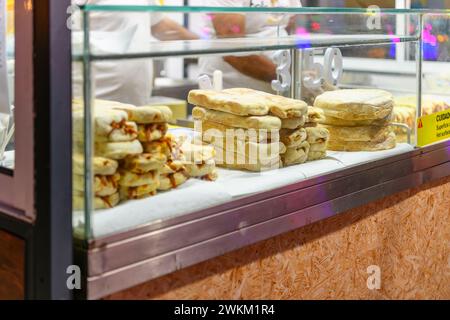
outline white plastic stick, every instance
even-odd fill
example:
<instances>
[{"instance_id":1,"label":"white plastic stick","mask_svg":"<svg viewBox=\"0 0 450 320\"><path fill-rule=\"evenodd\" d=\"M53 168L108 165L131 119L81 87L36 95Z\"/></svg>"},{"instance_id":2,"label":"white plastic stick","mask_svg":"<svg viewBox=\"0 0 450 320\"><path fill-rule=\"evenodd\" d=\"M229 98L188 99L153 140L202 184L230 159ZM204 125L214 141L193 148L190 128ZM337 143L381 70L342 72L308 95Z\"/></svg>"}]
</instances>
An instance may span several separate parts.
<instances>
[{"instance_id":1,"label":"white plastic stick","mask_svg":"<svg viewBox=\"0 0 450 320\"><path fill-rule=\"evenodd\" d=\"M202 90L212 90L213 88L213 86L210 77L207 75L203 75L198 78L199 88Z\"/></svg>"},{"instance_id":2,"label":"white plastic stick","mask_svg":"<svg viewBox=\"0 0 450 320\"><path fill-rule=\"evenodd\" d=\"M213 75L214 86L214 90L217 91L222 91L223 89L223 72L219 70L216 70Z\"/></svg>"}]
</instances>

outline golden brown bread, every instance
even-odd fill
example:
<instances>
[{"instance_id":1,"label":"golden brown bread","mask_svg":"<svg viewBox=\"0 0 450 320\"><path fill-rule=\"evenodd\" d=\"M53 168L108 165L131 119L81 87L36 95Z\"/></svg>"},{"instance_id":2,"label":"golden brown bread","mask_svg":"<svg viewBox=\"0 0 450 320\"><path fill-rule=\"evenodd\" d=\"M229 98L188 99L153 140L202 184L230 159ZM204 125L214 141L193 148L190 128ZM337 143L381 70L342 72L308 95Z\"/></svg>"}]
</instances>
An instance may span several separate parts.
<instances>
[{"instance_id":1,"label":"golden brown bread","mask_svg":"<svg viewBox=\"0 0 450 320\"><path fill-rule=\"evenodd\" d=\"M237 128L210 121L196 121L196 125L194 126L194 130L198 132L202 132L202 137L204 142L210 142L217 138L222 139L227 136L233 138L240 140L251 141L261 143L275 142L280 141L279 133L279 129L273 130L265 130L249 129Z\"/></svg>"},{"instance_id":2,"label":"golden brown bread","mask_svg":"<svg viewBox=\"0 0 450 320\"><path fill-rule=\"evenodd\" d=\"M118 192L114 194L109 196L101 197L95 197L94 200L93 206L95 210L109 209L114 207L118 205L120 201L120 197ZM75 193L73 197L73 204L74 210L83 210L84 208L84 195L80 193Z\"/></svg>"},{"instance_id":3,"label":"golden brown bread","mask_svg":"<svg viewBox=\"0 0 450 320\"><path fill-rule=\"evenodd\" d=\"M119 165L117 161L110 159L99 157L94 157L92 161L92 167L94 175L114 175L117 171ZM84 175L85 170L84 165L84 156L80 154L73 154L73 167L74 173L80 175Z\"/></svg>"},{"instance_id":4,"label":"golden brown bread","mask_svg":"<svg viewBox=\"0 0 450 320\"><path fill-rule=\"evenodd\" d=\"M297 147L301 145L307 138L307 133L306 129L302 128L300 129L284 129L280 130L280 139L283 144L288 148Z\"/></svg>"},{"instance_id":5,"label":"golden brown bread","mask_svg":"<svg viewBox=\"0 0 450 320\"><path fill-rule=\"evenodd\" d=\"M310 144L310 152L326 152L328 144L328 141L326 141L326 142Z\"/></svg>"},{"instance_id":6,"label":"golden brown bread","mask_svg":"<svg viewBox=\"0 0 450 320\"><path fill-rule=\"evenodd\" d=\"M124 169L133 173L140 174L144 174L156 170L160 170L165 163L167 159L165 155L161 154L154 154L144 153L146 154L132 155L128 156L122 161L121 166Z\"/></svg>"},{"instance_id":7,"label":"golden brown bread","mask_svg":"<svg viewBox=\"0 0 450 320\"><path fill-rule=\"evenodd\" d=\"M379 151L392 149L396 147L396 135L392 132L382 141L378 141L374 142L370 141L354 141L352 142L336 140L330 140L328 144L328 150L337 151L346 151L350 152L357 151Z\"/></svg>"},{"instance_id":8,"label":"golden brown bread","mask_svg":"<svg viewBox=\"0 0 450 320\"><path fill-rule=\"evenodd\" d=\"M268 110L270 114L278 117L283 119L303 117L303 116L307 115L308 110L308 106L304 101L293 99L288 98L281 96L246 88L234 88L225 90L222 92L233 94L237 96L241 96L250 97L254 96L256 101L264 102L264 105L268 105Z\"/></svg>"},{"instance_id":9,"label":"golden brown bread","mask_svg":"<svg viewBox=\"0 0 450 320\"><path fill-rule=\"evenodd\" d=\"M186 169L190 177L200 178L208 175L213 173L216 169L215 161L214 160L210 160L210 161L204 163L198 164L188 164L186 165Z\"/></svg>"},{"instance_id":10,"label":"golden brown bread","mask_svg":"<svg viewBox=\"0 0 450 320\"><path fill-rule=\"evenodd\" d=\"M240 116L266 116L269 112L269 107L264 99L257 99L253 96L245 95L240 95L235 93L225 92L218 92L210 90L193 90L189 93L188 102L191 104L214 110L220 111Z\"/></svg>"},{"instance_id":11,"label":"golden brown bread","mask_svg":"<svg viewBox=\"0 0 450 320\"><path fill-rule=\"evenodd\" d=\"M314 144L321 143L328 141L330 138L330 131L323 127L308 127L306 128L307 136L307 140L310 144Z\"/></svg>"},{"instance_id":12,"label":"golden brown bread","mask_svg":"<svg viewBox=\"0 0 450 320\"><path fill-rule=\"evenodd\" d=\"M113 109L123 111L127 113L130 121L133 121L139 124L144 124L165 123L169 122L172 118L173 114L170 108L166 106L147 106L135 107L135 106L119 104L114 106L113 105Z\"/></svg>"},{"instance_id":13,"label":"golden brown bread","mask_svg":"<svg viewBox=\"0 0 450 320\"><path fill-rule=\"evenodd\" d=\"M309 154L308 152L308 157L307 161L315 161L319 160L324 159L327 157L327 152L325 151L312 151L310 150Z\"/></svg>"},{"instance_id":14,"label":"golden brown bread","mask_svg":"<svg viewBox=\"0 0 450 320\"><path fill-rule=\"evenodd\" d=\"M292 148L288 148L285 154L281 155L282 162L284 166L288 166L305 163L307 161L308 155L310 149L310 145L308 142L304 141L300 146Z\"/></svg>"},{"instance_id":15,"label":"golden brown bread","mask_svg":"<svg viewBox=\"0 0 450 320\"><path fill-rule=\"evenodd\" d=\"M138 127L138 132L137 137L139 141L144 142L149 142L162 139L166 134L168 130L169 127L168 127L167 123L157 123L153 124L148 124L144 125L140 124Z\"/></svg>"},{"instance_id":16,"label":"golden brown bread","mask_svg":"<svg viewBox=\"0 0 450 320\"><path fill-rule=\"evenodd\" d=\"M325 117L324 113L322 109L310 106L309 108L308 106L308 117L307 122L310 123L319 123L323 121L324 121Z\"/></svg>"},{"instance_id":17,"label":"golden brown bread","mask_svg":"<svg viewBox=\"0 0 450 320\"><path fill-rule=\"evenodd\" d=\"M334 141L361 142L381 142L386 140L386 139L392 131L392 128L388 126L381 127L377 126L351 127L322 126L330 132L330 141Z\"/></svg>"},{"instance_id":18,"label":"golden brown bread","mask_svg":"<svg viewBox=\"0 0 450 320\"><path fill-rule=\"evenodd\" d=\"M261 129L274 130L281 129L281 121L279 118L271 116L255 116L245 117L218 111L212 110L208 110L204 108L199 107L195 107L193 111L193 115L194 119L204 121L210 121L237 128L256 129Z\"/></svg>"},{"instance_id":19,"label":"golden brown bread","mask_svg":"<svg viewBox=\"0 0 450 320\"><path fill-rule=\"evenodd\" d=\"M150 196L155 195L160 183L159 179L155 180L151 183L152 184L137 186L138 187L129 187L121 186L120 189L120 198L123 200L136 200L145 198Z\"/></svg>"},{"instance_id":20,"label":"golden brown bread","mask_svg":"<svg viewBox=\"0 0 450 320\"><path fill-rule=\"evenodd\" d=\"M307 120L307 116L304 116L297 118L281 119L281 128L286 129L297 129L302 127L306 124Z\"/></svg>"},{"instance_id":21,"label":"golden brown bread","mask_svg":"<svg viewBox=\"0 0 450 320\"><path fill-rule=\"evenodd\" d=\"M115 160L119 160L123 159L129 155L134 155L143 153L143 149L141 143L137 140L129 142L119 142L97 143L95 145L95 152L96 156L107 158Z\"/></svg>"},{"instance_id":22,"label":"golden brown bread","mask_svg":"<svg viewBox=\"0 0 450 320\"><path fill-rule=\"evenodd\" d=\"M155 170L144 174L138 174L122 169L119 170L119 171L121 175L120 184L120 186L131 187L138 187L140 186L154 184L156 179L157 180L159 175L159 171Z\"/></svg>"},{"instance_id":23,"label":"golden brown bread","mask_svg":"<svg viewBox=\"0 0 450 320\"><path fill-rule=\"evenodd\" d=\"M393 113L392 113L387 116L387 117L382 119L368 120L347 120L336 118L329 116L324 117L324 119L320 121L321 124L333 126L355 127L368 126L386 126L390 124L393 120Z\"/></svg>"},{"instance_id":24,"label":"golden brown bread","mask_svg":"<svg viewBox=\"0 0 450 320\"><path fill-rule=\"evenodd\" d=\"M120 174L116 173L116 174L108 176L104 176L98 175L94 176L93 181L93 191L96 197L100 197L109 196L117 192L119 184L121 178ZM83 192L85 188L84 187L85 180L83 175L79 175L75 174L73 177L73 186L74 190L78 191Z\"/></svg>"},{"instance_id":25,"label":"golden brown bread","mask_svg":"<svg viewBox=\"0 0 450 320\"><path fill-rule=\"evenodd\" d=\"M187 172L178 172L167 175L160 175L159 179L160 181L160 185L158 189L158 190L162 191L166 191L177 188L183 184L188 180L188 176Z\"/></svg>"},{"instance_id":26,"label":"golden brown bread","mask_svg":"<svg viewBox=\"0 0 450 320\"><path fill-rule=\"evenodd\" d=\"M345 90L329 91L317 97L315 101L314 106L322 109L326 117L332 117L347 120L368 120L383 119L393 112L394 101L392 94L384 90L370 89L349 89Z\"/></svg>"}]
</instances>

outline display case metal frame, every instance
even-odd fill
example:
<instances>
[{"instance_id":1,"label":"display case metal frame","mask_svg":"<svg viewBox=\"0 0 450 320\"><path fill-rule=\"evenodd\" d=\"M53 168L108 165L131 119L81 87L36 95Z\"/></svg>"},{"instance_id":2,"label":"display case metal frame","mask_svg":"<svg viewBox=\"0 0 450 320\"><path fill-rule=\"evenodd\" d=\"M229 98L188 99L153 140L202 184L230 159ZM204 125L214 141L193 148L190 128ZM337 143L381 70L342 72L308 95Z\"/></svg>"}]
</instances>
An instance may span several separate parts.
<instances>
[{"instance_id":1,"label":"display case metal frame","mask_svg":"<svg viewBox=\"0 0 450 320\"><path fill-rule=\"evenodd\" d=\"M70 31L66 28L67 12L71 0L17 0L17 13L27 15L17 19L17 30L27 30L28 34L18 42L18 60L21 60L19 46L25 46L24 63L18 66L16 85L17 98L24 99L16 120L23 124L18 130L17 140L24 153L19 153L18 167L14 175L0 173L0 184L6 183L11 188L2 188L0 194L0 227L26 240L27 270L26 298L59 299L71 299L74 292L67 289L67 267L75 262L83 269L82 291L76 293L81 298L96 299L245 246L338 214L344 211L405 189L412 188L450 175L450 145L449 141L393 157L357 166L338 172L242 199L214 208L166 221L151 223L127 232L96 240L72 239L71 176L71 82ZM14 194L25 190L32 195L31 202L13 200L23 197ZM25 212L36 214L36 220L29 219ZM20 183L16 189L13 179L20 177ZM21 162L26 163L22 171Z\"/></svg>"},{"instance_id":2,"label":"display case metal frame","mask_svg":"<svg viewBox=\"0 0 450 320\"><path fill-rule=\"evenodd\" d=\"M341 171L307 180L274 190L236 200L213 208L162 221L151 222L128 231L100 238L75 239L75 250L78 263L82 265L86 277L82 291L78 293L80 298L97 299L243 247L339 214L345 211L406 189L414 188L431 181L450 176L450 141L384 159L354 166ZM96 55L89 51L89 35L85 33L85 43L82 54L75 54L74 59L84 63L84 78L90 78L90 63L99 60L114 60L164 57L162 53L152 52L121 55ZM332 39L329 44L333 46L368 43L362 35L361 39ZM92 154L92 140L89 124L92 120L87 116L85 125L86 155ZM418 80L418 100L421 101L421 59L417 60ZM184 57L208 52L192 49L188 52L176 51L171 52ZM296 49L291 43L281 44L266 49ZM91 112L91 97L85 96L85 115ZM406 42L421 41L421 36L399 38ZM372 43L387 44L392 39L371 39ZM259 51L261 46L254 47L249 46L240 51L246 52ZM153 7L141 7L140 11L166 11ZM88 13L93 7L86 6L83 20L88 21ZM411 10L386 10L393 13L411 13ZM105 11L121 10L121 7L105 7ZM86 162L87 177L91 172L90 163ZM326 44L319 41L311 47L322 47ZM223 53L227 51L218 48L210 53ZM86 199L87 208L92 207L92 200ZM333 13L337 9L327 8L324 12ZM90 93L90 86L85 84L85 93ZM421 57L421 44L416 53ZM361 13L360 9L345 11ZM88 222L86 234L90 235ZM126 5L123 10L131 10ZM416 13L421 17L421 10ZM84 187L89 190L88 184Z\"/></svg>"},{"instance_id":3,"label":"display case metal frame","mask_svg":"<svg viewBox=\"0 0 450 320\"><path fill-rule=\"evenodd\" d=\"M67 25L67 12L72 0L15 0L16 66L15 86L16 160L14 171L0 172L0 228L20 238L25 240L25 299L73 299L73 292L67 286L67 268L73 264L72 212L71 205L72 171L71 143L72 139L71 118L71 35Z\"/></svg>"}]
</instances>

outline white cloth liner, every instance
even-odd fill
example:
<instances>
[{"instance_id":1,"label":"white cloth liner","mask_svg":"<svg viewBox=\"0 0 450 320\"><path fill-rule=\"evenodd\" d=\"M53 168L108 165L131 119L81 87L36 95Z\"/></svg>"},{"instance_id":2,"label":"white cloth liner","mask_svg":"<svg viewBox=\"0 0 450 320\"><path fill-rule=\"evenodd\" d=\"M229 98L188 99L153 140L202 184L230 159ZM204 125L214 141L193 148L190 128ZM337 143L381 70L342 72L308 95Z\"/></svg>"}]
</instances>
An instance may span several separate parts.
<instances>
[{"instance_id":1,"label":"white cloth liner","mask_svg":"<svg viewBox=\"0 0 450 320\"><path fill-rule=\"evenodd\" d=\"M209 208L252 194L268 191L309 179L313 177L330 173L360 164L385 158L411 151L413 147L407 144L399 144L395 149L376 152L329 152L326 159L263 173L253 173L242 171L219 169L219 179L215 182L208 182L192 179L177 189L165 193L161 193L154 197L137 201L128 201L112 209L98 211L92 216L93 236L97 238L128 230L155 221L160 221ZM78 234L82 231L83 215L80 211L74 214L74 225Z\"/></svg>"}]
</instances>

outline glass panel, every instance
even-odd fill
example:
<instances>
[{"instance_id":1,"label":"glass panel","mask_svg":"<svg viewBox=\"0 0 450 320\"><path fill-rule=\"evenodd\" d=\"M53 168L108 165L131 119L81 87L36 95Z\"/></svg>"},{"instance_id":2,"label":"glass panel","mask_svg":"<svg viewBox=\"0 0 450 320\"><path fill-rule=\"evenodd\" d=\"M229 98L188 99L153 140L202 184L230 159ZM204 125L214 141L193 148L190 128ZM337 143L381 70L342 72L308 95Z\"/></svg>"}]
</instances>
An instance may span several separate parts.
<instances>
[{"instance_id":1,"label":"glass panel","mask_svg":"<svg viewBox=\"0 0 450 320\"><path fill-rule=\"evenodd\" d=\"M14 1L10 0L2 0L0 3L0 88L0 166L9 170L13 170L15 161L14 152L14 118L13 114L14 94L14 62L15 56L14 19Z\"/></svg>"},{"instance_id":2,"label":"glass panel","mask_svg":"<svg viewBox=\"0 0 450 320\"><path fill-rule=\"evenodd\" d=\"M423 86L422 109L422 115L428 115L435 114L446 110L450 110L450 55L450 15L429 14L424 16L423 20L424 28L423 58L425 62L423 66ZM437 135L450 136L450 126L446 117L442 117L442 121L437 121Z\"/></svg>"},{"instance_id":3,"label":"glass panel","mask_svg":"<svg viewBox=\"0 0 450 320\"><path fill-rule=\"evenodd\" d=\"M338 7L320 7L316 8L312 7L284 7L281 5L277 7L268 7L272 5L265 5L245 6L240 7L236 6L225 7L209 6L171 6L168 0L168 5L161 6L161 5L152 6L140 5L127 5L127 1L123 0L123 5L115 1L114 5L91 4L79 7L84 11L99 12L155 12L178 13L205 13L209 12L224 13L237 13L241 12L246 13L297 13L301 14L322 13L356 13L363 14L367 13L367 9L351 7L346 8ZM381 6L381 13L403 14L408 13L441 13L446 10L442 10L426 8L408 9L397 9L385 8ZM258 2L269 2L262 0ZM445 8L448 12L448 7Z\"/></svg>"},{"instance_id":4,"label":"glass panel","mask_svg":"<svg viewBox=\"0 0 450 320\"><path fill-rule=\"evenodd\" d=\"M420 52L418 20L411 14L379 14L380 22L389 21L394 28L370 28L374 14L346 14L290 12L248 12L236 15L223 9L207 13L205 8L167 8L164 17L148 13L156 7L119 8L106 7L99 11L88 12L90 33L84 33L82 28L73 29L74 54L74 156L79 158L74 162L75 228L78 237L103 237L140 226L177 218L238 199L353 166L413 150L416 134L417 105L406 110L401 103L406 100L419 101L419 82L418 69L421 56L406 60L407 52ZM200 86L205 89L223 89L246 88L227 92L228 98L240 105L236 110L225 102L216 104L192 99L188 104L188 93ZM232 129L232 146L244 145L242 153L211 138L211 128L216 133ZM216 155L197 163L186 156L203 140L201 156L206 157L208 148L215 148ZM252 159L250 145L267 152L264 156L271 170L253 173L264 168L260 154L254 163L247 163ZM334 103L333 94L345 100L341 113L326 105ZM249 115L269 118L254 118L263 128L251 128ZM363 105L372 103L370 95L376 95L376 102L363 113ZM290 103L296 104L291 113L280 111ZM173 29L174 21L184 25L190 30ZM273 132L262 132L268 123L276 127ZM310 21L327 22L319 28ZM283 96L297 99L277 102ZM407 20L414 26L411 30L405 27ZM308 106L317 106L307 115ZM173 116L169 119L166 111L171 109ZM258 107L249 110L256 99ZM266 103L274 105L265 111ZM194 117L204 119L194 123ZM192 110L199 105L204 109Z\"/></svg>"},{"instance_id":5,"label":"glass panel","mask_svg":"<svg viewBox=\"0 0 450 320\"><path fill-rule=\"evenodd\" d=\"M181 21L190 21L192 32L187 35L180 32L179 36L189 39L198 38L194 40L175 41L173 33L164 33L158 34L158 30L153 32L153 37L148 35L149 42L142 41L138 43L133 38L148 32L149 28L140 26L137 31L132 28L111 31L109 26L105 23L97 24L98 16L110 16L117 20L124 20L131 16L137 20L148 19L148 13L136 13L132 12L122 13L100 12L92 12L93 22L91 34L91 60L111 60L153 57L193 56L203 54L243 53L274 50L337 45L350 45L376 43L382 42L387 43L413 41L418 39L418 33L408 34L405 29L400 29L383 27L383 22L390 21L392 25L397 25L397 20L405 19L404 15L398 18L392 14L381 14L375 17L370 14L328 14L324 16L315 14L302 14L246 13L245 19L268 22L265 26L247 24L244 30L240 30L238 25L244 16L240 14L223 14L193 13L184 15ZM82 60L82 32L74 32L74 60ZM374 58L396 58L396 53L392 46L381 52L376 50L368 54ZM327 21L323 28L308 22L318 20ZM348 56L358 56L357 48L353 47L353 52L346 52L350 49L343 49ZM160 19L161 13L153 13L154 19ZM367 52L360 52L359 56L367 56ZM216 33L215 27L221 26ZM221 22L226 19L229 24ZM348 27L343 29L343 23Z\"/></svg>"}]
</instances>

